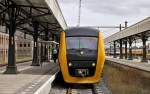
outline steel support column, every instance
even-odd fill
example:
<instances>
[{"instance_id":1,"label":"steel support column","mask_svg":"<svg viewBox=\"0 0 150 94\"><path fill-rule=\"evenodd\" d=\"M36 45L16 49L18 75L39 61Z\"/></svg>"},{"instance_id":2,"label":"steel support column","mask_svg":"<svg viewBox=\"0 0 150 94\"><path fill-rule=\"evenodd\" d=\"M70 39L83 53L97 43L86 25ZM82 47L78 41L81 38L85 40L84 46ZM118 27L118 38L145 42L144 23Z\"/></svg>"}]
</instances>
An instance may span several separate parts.
<instances>
[{"instance_id":1,"label":"steel support column","mask_svg":"<svg viewBox=\"0 0 150 94\"><path fill-rule=\"evenodd\" d=\"M129 55L128 60L133 60L132 51L132 39L133 38L129 37Z\"/></svg>"},{"instance_id":2,"label":"steel support column","mask_svg":"<svg viewBox=\"0 0 150 94\"><path fill-rule=\"evenodd\" d=\"M47 61L48 61L48 44L45 44L44 49L44 60ZM45 40L48 41L49 39L48 28L48 24L47 26L47 30L45 32Z\"/></svg>"},{"instance_id":3,"label":"steel support column","mask_svg":"<svg viewBox=\"0 0 150 94\"><path fill-rule=\"evenodd\" d=\"M117 57L116 54L116 41L114 41L114 53L113 57L116 58Z\"/></svg>"},{"instance_id":4,"label":"steel support column","mask_svg":"<svg viewBox=\"0 0 150 94\"><path fill-rule=\"evenodd\" d=\"M17 72L16 60L15 51L15 39L16 25L16 10L14 6L15 5L11 5L11 6L8 11L9 19L9 23L10 23L8 27L9 27L9 41L8 56L8 63L6 71L3 73L8 74L16 74Z\"/></svg>"},{"instance_id":5,"label":"steel support column","mask_svg":"<svg viewBox=\"0 0 150 94\"><path fill-rule=\"evenodd\" d=\"M38 31L39 23L37 22L33 22L34 33L33 36L34 42L33 53L33 57L32 64L30 65L35 66L40 66L40 62L39 53L39 45L37 41L38 41Z\"/></svg>"},{"instance_id":6,"label":"steel support column","mask_svg":"<svg viewBox=\"0 0 150 94\"><path fill-rule=\"evenodd\" d=\"M110 44L110 51L109 55L111 56L111 41Z\"/></svg>"},{"instance_id":7,"label":"steel support column","mask_svg":"<svg viewBox=\"0 0 150 94\"><path fill-rule=\"evenodd\" d=\"M44 60L44 49L43 51L44 47L43 43L41 43L41 50L40 48L41 52L41 62L45 61Z\"/></svg>"},{"instance_id":8,"label":"steel support column","mask_svg":"<svg viewBox=\"0 0 150 94\"><path fill-rule=\"evenodd\" d=\"M44 52L45 54L44 53L45 59L45 61L48 61L48 46L49 45L45 44L45 46L44 50L45 48Z\"/></svg>"},{"instance_id":9,"label":"steel support column","mask_svg":"<svg viewBox=\"0 0 150 94\"><path fill-rule=\"evenodd\" d=\"M143 51L142 60L140 61L144 62L148 62L147 61L146 53L147 55L146 50L146 42L147 40L146 35L147 34L143 33L142 32L141 37L143 45Z\"/></svg>"},{"instance_id":10,"label":"steel support column","mask_svg":"<svg viewBox=\"0 0 150 94\"><path fill-rule=\"evenodd\" d=\"M120 59L123 59L122 46L122 39L119 40L120 46Z\"/></svg>"},{"instance_id":11,"label":"steel support column","mask_svg":"<svg viewBox=\"0 0 150 94\"><path fill-rule=\"evenodd\" d=\"M127 59L127 53L128 55L127 50L127 38L125 41L125 59Z\"/></svg>"}]
</instances>

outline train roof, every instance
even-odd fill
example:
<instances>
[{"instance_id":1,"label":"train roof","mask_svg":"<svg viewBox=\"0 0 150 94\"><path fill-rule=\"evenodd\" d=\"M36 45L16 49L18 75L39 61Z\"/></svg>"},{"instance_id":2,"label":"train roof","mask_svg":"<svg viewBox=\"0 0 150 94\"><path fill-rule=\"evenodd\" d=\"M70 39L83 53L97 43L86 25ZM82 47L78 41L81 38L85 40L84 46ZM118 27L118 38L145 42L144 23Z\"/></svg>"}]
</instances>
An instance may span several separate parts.
<instances>
[{"instance_id":1,"label":"train roof","mask_svg":"<svg viewBox=\"0 0 150 94\"><path fill-rule=\"evenodd\" d=\"M95 29L87 27L73 27L75 28L70 28L65 31L66 33L66 35L67 37L72 36L86 36L89 37L87 36L92 37L98 37L98 34L99 30L97 29Z\"/></svg>"}]
</instances>

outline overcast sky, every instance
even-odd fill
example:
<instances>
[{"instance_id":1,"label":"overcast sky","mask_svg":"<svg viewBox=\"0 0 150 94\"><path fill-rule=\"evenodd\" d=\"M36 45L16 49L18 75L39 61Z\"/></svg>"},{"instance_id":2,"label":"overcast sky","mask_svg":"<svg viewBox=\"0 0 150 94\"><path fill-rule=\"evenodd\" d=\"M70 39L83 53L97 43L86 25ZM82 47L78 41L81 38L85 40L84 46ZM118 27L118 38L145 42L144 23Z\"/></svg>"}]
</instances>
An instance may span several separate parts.
<instances>
[{"instance_id":1,"label":"overcast sky","mask_svg":"<svg viewBox=\"0 0 150 94\"><path fill-rule=\"evenodd\" d=\"M120 24L124 25L124 21L128 21L128 25L131 25L149 16L150 14L149 9L150 11L150 0L82 0L81 19L81 26L93 26L97 25L108 26L116 26ZM76 26L77 24L78 16L78 12L79 0L58 0L60 6L63 14L65 18L68 25L69 26ZM104 33L104 37L106 37L118 31L120 29L114 30L116 29L99 29L102 30Z\"/></svg>"}]
</instances>

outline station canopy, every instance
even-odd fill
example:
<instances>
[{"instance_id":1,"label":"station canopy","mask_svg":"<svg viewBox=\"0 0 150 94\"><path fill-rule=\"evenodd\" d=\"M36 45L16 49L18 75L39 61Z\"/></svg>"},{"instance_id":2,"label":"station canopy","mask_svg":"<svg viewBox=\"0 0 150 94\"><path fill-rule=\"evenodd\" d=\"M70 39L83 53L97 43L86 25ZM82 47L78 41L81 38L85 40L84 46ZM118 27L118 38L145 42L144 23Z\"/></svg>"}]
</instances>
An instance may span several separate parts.
<instances>
[{"instance_id":1,"label":"station canopy","mask_svg":"<svg viewBox=\"0 0 150 94\"><path fill-rule=\"evenodd\" d=\"M149 33L150 29L150 17L147 17L147 18L130 26L128 28L121 30L121 31L114 34L106 38L105 38L104 42L105 40L105 44L109 44L111 42L115 41L129 37L130 37L137 39L135 38L139 39L141 37L141 33L146 32L146 36L149 37L150 35L150 31Z\"/></svg>"},{"instance_id":2,"label":"station canopy","mask_svg":"<svg viewBox=\"0 0 150 94\"><path fill-rule=\"evenodd\" d=\"M28 34L31 34L31 36L34 32L34 26L33 22L36 23L38 23L39 28L37 29L39 30L41 35L44 34L45 31L47 31L51 34L53 34L57 35L62 31L66 29L67 29L67 25L63 16L60 8L58 4L57 0L1 0L0 3L0 18L3 19L3 23L4 21L6 25L9 24L9 18L8 14L9 14L7 10L9 10L9 6L13 5L15 8L15 12L17 16L16 17L16 25L17 29L19 29L23 31Z\"/></svg>"}]
</instances>

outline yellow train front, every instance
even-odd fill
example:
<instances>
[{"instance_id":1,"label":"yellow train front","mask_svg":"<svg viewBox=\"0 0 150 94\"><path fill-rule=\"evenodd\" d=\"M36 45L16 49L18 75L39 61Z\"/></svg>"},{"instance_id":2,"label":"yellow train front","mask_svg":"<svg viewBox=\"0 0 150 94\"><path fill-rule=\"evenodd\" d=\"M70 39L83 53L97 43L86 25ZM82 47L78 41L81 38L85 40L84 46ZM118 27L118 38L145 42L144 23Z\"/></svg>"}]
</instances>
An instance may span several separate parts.
<instances>
[{"instance_id":1,"label":"yellow train front","mask_svg":"<svg viewBox=\"0 0 150 94\"><path fill-rule=\"evenodd\" d=\"M103 39L102 33L97 30L98 29L84 28L79 27L77 28L71 28L65 31L61 32L60 39L59 52L59 56L58 61L59 59L60 66L64 81L68 83L73 83L86 84L90 84L98 82L100 79L101 74L103 67L105 59L105 53Z\"/></svg>"}]
</instances>

